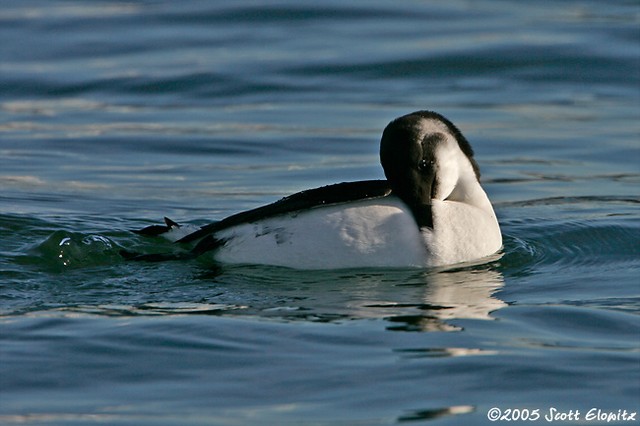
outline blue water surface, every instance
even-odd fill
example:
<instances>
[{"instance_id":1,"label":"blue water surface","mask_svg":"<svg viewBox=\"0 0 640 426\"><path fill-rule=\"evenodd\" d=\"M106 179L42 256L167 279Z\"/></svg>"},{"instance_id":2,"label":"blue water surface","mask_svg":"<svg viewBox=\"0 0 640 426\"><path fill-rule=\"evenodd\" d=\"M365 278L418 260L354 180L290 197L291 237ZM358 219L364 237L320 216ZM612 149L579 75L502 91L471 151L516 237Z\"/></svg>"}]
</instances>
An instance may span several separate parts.
<instances>
[{"instance_id":1,"label":"blue water surface","mask_svg":"<svg viewBox=\"0 0 640 426\"><path fill-rule=\"evenodd\" d=\"M3 0L0 17L0 423L39 425L271 425L502 424L506 423L561 424L640 424L621 415L640 411L640 9L638 1L437 1L275 2ZM484 264L438 269L372 269L307 272L272 267L211 265L199 260L155 264L126 262L118 255L121 248L155 251L172 247L129 231L169 218L198 226L305 189L343 181L384 178L377 157L381 131L391 119L422 108L438 111L457 124L474 146L485 186L504 230L504 249ZM544 416L574 412L572 420Z\"/></svg>"}]
</instances>

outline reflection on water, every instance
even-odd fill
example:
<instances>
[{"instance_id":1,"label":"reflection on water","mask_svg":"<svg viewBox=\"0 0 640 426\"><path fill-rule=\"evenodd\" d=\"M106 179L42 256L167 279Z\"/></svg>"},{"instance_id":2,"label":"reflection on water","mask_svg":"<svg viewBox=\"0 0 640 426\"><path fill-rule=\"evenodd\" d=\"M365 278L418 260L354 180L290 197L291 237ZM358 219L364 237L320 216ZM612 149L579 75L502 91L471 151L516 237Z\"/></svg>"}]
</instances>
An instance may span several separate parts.
<instances>
[{"instance_id":1,"label":"reflection on water","mask_svg":"<svg viewBox=\"0 0 640 426\"><path fill-rule=\"evenodd\" d=\"M416 296L416 300L421 300L420 304L408 305L419 312L414 313L400 312L387 318L395 324L388 329L399 331L450 331L460 329L447 321L457 319L491 319L491 313L506 306L507 304L493 295L505 284L501 273L487 267L480 269L462 269L429 274L424 275L425 285ZM393 307L390 305L375 305L371 307Z\"/></svg>"},{"instance_id":2,"label":"reflection on water","mask_svg":"<svg viewBox=\"0 0 640 426\"><path fill-rule=\"evenodd\" d=\"M460 329L449 321L457 319L471 319L490 320L492 313L507 305L494 295L504 284L502 275L491 264L438 271L431 270L321 271L311 273L280 268L257 266L241 266L221 267L201 273L199 285L207 289L209 299L200 303L172 301L149 301L132 305L115 298L107 304L78 303L31 315L53 315L145 316L188 315L247 316L275 320L325 322L332 322L359 319L383 319L391 323L387 329L397 331L455 331ZM173 263L176 273L184 273L183 264Z\"/></svg>"},{"instance_id":3,"label":"reflection on water","mask_svg":"<svg viewBox=\"0 0 640 426\"><path fill-rule=\"evenodd\" d=\"M451 406L453 407L448 407L436 409L415 410L402 416L397 419L398 422L407 422L424 421L435 420L443 417L470 413L474 411L476 407L470 406Z\"/></svg>"}]
</instances>

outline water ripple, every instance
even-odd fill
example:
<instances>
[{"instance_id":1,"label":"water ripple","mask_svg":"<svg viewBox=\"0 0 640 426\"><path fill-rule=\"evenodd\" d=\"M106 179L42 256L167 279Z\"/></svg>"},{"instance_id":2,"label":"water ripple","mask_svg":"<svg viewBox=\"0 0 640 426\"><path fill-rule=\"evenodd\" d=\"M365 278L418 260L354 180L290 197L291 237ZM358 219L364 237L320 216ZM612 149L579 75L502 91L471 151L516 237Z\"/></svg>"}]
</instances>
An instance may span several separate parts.
<instances>
[{"instance_id":1,"label":"water ripple","mask_svg":"<svg viewBox=\"0 0 640 426\"><path fill-rule=\"evenodd\" d=\"M627 196L593 196L571 197L562 196L510 202L501 204L501 208L515 214L509 219L502 222L505 233L505 256L501 261L509 268L530 270L539 266L572 267L599 265L606 268L614 269L626 264L635 264L640 254L640 225L636 209L640 199ZM552 209L554 213L553 217L544 216Z\"/></svg>"}]
</instances>

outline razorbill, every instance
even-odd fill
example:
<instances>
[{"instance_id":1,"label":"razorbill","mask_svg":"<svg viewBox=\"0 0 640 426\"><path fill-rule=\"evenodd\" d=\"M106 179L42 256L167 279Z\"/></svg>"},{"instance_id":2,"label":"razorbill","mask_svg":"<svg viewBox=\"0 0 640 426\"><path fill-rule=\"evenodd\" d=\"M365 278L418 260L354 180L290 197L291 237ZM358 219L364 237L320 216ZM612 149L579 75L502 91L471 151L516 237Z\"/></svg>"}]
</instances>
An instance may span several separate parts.
<instances>
[{"instance_id":1,"label":"razorbill","mask_svg":"<svg viewBox=\"0 0 640 426\"><path fill-rule=\"evenodd\" d=\"M383 131L380 146L380 161L387 179L340 183L300 192L265 206L233 215L195 230L189 230L168 219L165 226L151 226L136 232L146 235L165 235L186 248L179 254L139 254L123 251L122 255L128 259L154 261L197 257L207 254L220 263L276 265L300 269L327 269L369 267L426 267L447 265L476 260L491 255L502 247L502 238L498 222L491 204L479 181L480 173L470 144L454 124L440 114L429 111L418 111L393 120Z\"/></svg>"}]
</instances>

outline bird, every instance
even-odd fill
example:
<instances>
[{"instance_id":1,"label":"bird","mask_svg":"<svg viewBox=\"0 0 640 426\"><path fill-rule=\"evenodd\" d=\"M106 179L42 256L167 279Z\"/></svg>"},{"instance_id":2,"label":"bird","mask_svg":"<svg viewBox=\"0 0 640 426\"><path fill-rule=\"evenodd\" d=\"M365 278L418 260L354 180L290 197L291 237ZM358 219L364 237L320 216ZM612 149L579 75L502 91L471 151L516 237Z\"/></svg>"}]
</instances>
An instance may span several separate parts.
<instances>
[{"instance_id":1,"label":"bird","mask_svg":"<svg viewBox=\"0 0 640 426\"><path fill-rule=\"evenodd\" d=\"M161 235L186 248L176 253L136 253L123 250L121 255L128 260L153 261L188 259L209 255L218 264L261 264L308 270L367 268L424 268L445 266L481 260L502 249L502 233L492 205L480 182L480 170L471 146L458 128L445 117L433 111L421 110L396 118L384 128L380 143L380 162L386 179L344 182L298 192L267 205L238 213L199 228L183 226L165 217L165 225L154 225L134 232L143 235Z\"/></svg>"}]
</instances>

